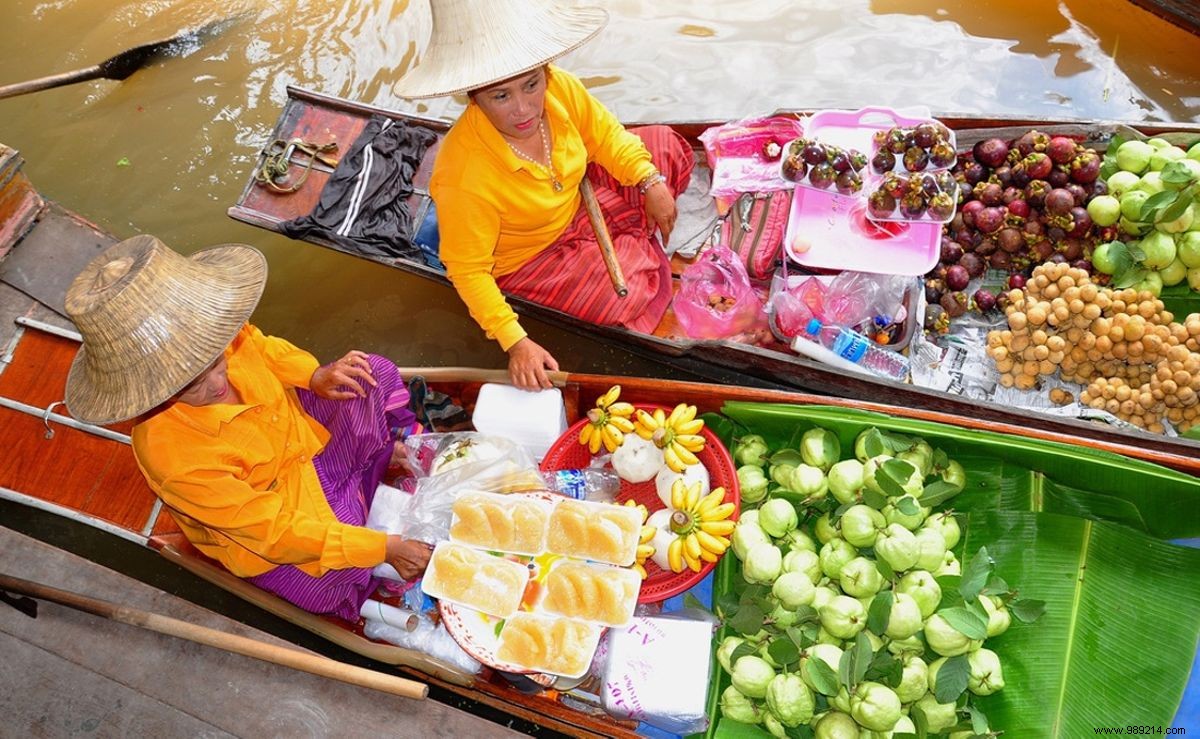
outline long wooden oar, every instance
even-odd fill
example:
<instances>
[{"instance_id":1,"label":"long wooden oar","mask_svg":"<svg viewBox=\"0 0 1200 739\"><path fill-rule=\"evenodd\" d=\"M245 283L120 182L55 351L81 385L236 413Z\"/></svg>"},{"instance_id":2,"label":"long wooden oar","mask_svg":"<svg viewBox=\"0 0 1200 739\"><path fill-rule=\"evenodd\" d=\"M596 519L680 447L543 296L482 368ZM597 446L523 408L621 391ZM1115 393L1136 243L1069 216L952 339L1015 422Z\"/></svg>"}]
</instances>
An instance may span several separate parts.
<instances>
[{"instance_id":1,"label":"long wooden oar","mask_svg":"<svg viewBox=\"0 0 1200 739\"><path fill-rule=\"evenodd\" d=\"M589 180L585 176L581 182L580 189L583 203L596 236L611 282L618 297L623 298L628 294L628 289L608 230L598 201Z\"/></svg>"},{"instance_id":2,"label":"long wooden oar","mask_svg":"<svg viewBox=\"0 0 1200 739\"><path fill-rule=\"evenodd\" d=\"M187 41L196 40L220 30L229 23L230 18L211 22L197 29L182 32L172 37L140 45L124 51L94 66L0 87L0 99L99 78L123 80L162 54Z\"/></svg>"},{"instance_id":3,"label":"long wooden oar","mask_svg":"<svg viewBox=\"0 0 1200 739\"><path fill-rule=\"evenodd\" d=\"M365 669L320 656L197 625L183 621L63 590L0 573L0 590L22 594L46 600L109 619L321 676L413 699L425 699L429 687L422 683Z\"/></svg>"}]
</instances>

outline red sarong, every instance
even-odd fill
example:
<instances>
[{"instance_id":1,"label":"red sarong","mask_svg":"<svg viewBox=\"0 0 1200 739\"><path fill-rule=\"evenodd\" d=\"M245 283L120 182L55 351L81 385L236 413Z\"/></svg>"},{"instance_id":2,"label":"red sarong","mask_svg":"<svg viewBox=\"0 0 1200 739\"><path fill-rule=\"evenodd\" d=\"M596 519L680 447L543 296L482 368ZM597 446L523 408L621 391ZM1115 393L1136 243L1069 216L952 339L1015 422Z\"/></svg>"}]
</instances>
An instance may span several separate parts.
<instances>
[{"instance_id":1,"label":"red sarong","mask_svg":"<svg viewBox=\"0 0 1200 739\"><path fill-rule=\"evenodd\" d=\"M593 163L588 166L587 175L593 186L628 287L628 296L619 299L612 287L595 234L582 203L570 224L556 241L515 272L496 279L502 291L601 325L616 325L648 333L656 327L673 298L669 258L652 236L656 226L646 218L642 196L636 186L622 186L603 168ZM668 126L648 126L629 130L643 139L657 168L666 178L666 184L676 196L686 190L695 162L690 145Z\"/></svg>"}]
</instances>

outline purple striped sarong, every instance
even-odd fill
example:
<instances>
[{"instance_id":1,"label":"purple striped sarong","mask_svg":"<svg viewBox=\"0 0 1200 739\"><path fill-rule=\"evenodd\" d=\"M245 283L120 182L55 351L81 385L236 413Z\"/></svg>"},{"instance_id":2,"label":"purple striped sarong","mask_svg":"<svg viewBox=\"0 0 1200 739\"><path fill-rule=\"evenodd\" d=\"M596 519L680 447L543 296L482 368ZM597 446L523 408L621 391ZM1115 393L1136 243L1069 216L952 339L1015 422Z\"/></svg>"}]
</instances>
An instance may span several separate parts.
<instances>
[{"instance_id":1,"label":"purple striped sarong","mask_svg":"<svg viewBox=\"0 0 1200 739\"><path fill-rule=\"evenodd\" d=\"M297 391L303 409L329 430L331 437L324 449L313 457L313 463L327 499L336 518L343 523L361 526L365 524L374 492L386 472L396 438L393 429L400 428L401 437L419 427L409 405L409 393L396 366L382 356L368 355L377 387L366 386L367 397L350 400L328 400L302 388ZM249 578L250 582L310 612L333 615L354 622L358 620L360 606L380 585L369 568L352 568L330 571L317 578L291 565L281 565L263 574Z\"/></svg>"}]
</instances>

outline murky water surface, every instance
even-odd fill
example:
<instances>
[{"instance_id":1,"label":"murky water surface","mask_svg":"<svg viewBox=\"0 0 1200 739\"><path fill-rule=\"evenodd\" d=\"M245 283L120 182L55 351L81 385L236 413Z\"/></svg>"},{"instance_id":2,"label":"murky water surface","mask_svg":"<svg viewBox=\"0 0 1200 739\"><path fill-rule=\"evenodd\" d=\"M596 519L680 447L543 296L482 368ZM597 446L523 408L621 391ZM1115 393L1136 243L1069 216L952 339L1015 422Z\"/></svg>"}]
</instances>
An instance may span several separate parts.
<instances>
[{"instance_id":1,"label":"murky water surface","mask_svg":"<svg viewBox=\"0 0 1200 739\"><path fill-rule=\"evenodd\" d=\"M505 357L474 325L451 290L376 264L289 240L234 222L224 214L240 193L281 108L288 85L451 119L461 110L461 99L409 104L390 93L429 33L428 9L424 0L153 0L3 0L0 12L0 84L92 65L122 50L227 17L225 29L143 69L124 82L96 81L0 101L0 140L23 152L28 172L44 193L122 236L151 232L185 253L228 240L250 243L268 253L272 279L255 321L329 359L354 346L386 353L402 364L503 366ZM1011 0L999 3L970 0L617 0L606 4L613 19L598 39L564 60L623 121L729 119L784 107L798 108L924 105L936 111L1131 120L1195 120L1200 113L1200 40L1122 0ZM525 319L526 326L572 370L663 374L663 367Z\"/></svg>"}]
</instances>

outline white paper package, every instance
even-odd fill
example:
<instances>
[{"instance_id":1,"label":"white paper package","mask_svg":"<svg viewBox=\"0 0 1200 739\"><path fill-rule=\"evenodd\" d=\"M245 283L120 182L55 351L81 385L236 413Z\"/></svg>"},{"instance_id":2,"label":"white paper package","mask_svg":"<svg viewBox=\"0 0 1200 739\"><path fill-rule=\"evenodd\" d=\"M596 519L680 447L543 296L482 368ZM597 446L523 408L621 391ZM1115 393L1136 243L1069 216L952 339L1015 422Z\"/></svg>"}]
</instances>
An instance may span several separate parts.
<instances>
[{"instance_id":1,"label":"white paper package","mask_svg":"<svg viewBox=\"0 0 1200 739\"><path fill-rule=\"evenodd\" d=\"M611 629L603 643L604 654L596 658L603 661L601 699L603 708L613 717L634 719L673 733L686 734L702 731L707 727L706 700L709 682L713 627L711 622L666 616L635 616L629 627L621 630Z\"/></svg>"}]
</instances>

